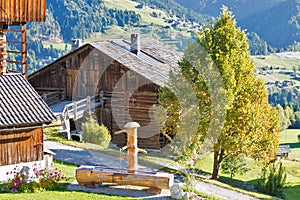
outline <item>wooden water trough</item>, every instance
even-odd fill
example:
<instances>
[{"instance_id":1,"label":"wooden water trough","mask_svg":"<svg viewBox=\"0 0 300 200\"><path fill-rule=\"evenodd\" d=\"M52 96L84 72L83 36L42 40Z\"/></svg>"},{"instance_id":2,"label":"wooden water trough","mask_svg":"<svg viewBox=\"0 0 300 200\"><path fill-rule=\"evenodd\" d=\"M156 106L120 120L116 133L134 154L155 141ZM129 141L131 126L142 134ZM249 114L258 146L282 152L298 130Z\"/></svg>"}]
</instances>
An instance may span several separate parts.
<instances>
[{"instance_id":1,"label":"wooden water trough","mask_svg":"<svg viewBox=\"0 0 300 200\"><path fill-rule=\"evenodd\" d=\"M159 194L162 189L169 189L173 185L174 179L174 175L172 174L161 172L155 172L142 170L138 170L138 162L137 156L138 152L147 153L146 151L138 148L137 145L137 128L141 126L135 122L130 122L125 125L126 129L118 132L115 134L127 133L127 146L123 147L122 150L127 149L128 169L119 168L115 168L104 166L80 166L76 171L76 178L78 183L82 185L90 186L94 186L95 184L110 183L114 183L124 185L129 185L149 187L148 192L154 194Z\"/></svg>"},{"instance_id":2,"label":"wooden water trough","mask_svg":"<svg viewBox=\"0 0 300 200\"><path fill-rule=\"evenodd\" d=\"M147 190L152 193L160 193L162 189L169 189L173 185L174 175L162 172L158 172L144 171L135 170L134 173L130 172L126 169L118 168L112 168L104 166L82 166L76 170L76 177L79 184L88 186L96 184L109 183L114 183L124 185L129 185L149 187L151 189Z\"/></svg>"}]
</instances>

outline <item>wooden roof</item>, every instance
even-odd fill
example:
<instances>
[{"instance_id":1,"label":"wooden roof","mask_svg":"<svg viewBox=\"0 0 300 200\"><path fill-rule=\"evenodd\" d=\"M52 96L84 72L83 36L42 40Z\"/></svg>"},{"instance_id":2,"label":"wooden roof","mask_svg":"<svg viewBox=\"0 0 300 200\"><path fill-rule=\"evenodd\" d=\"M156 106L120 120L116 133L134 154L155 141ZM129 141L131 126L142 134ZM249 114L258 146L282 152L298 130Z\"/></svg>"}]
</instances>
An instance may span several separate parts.
<instances>
[{"instance_id":1,"label":"wooden roof","mask_svg":"<svg viewBox=\"0 0 300 200\"><path fill-rule=\"evenodd\" d=\"M55 119L55 117L48 106L24 77L23 75L19 74L9 74L0 76L0 127L17 126L27 125L41 123L48 123Z\"/></svg>"},{"instance_id":2,"label":"wooden roof","mask_svg":"<svg viewBox=\"0 0 300 200\"><path fill-rule=\"evenodd\" d=\"M183 54L174 50L174 49L167 45L162 43L154 38L146 37L141 37L141 52L137 55L131 52L130 51L130 41L121 39L91 43L88 43L69 53L30 75L29 76L29 80L34 77L39 75L39 73L56 63L62 62L64 60L71 57L75 54L83 51L87 49L96 49L114 60L115 60L131 70L137 73L146 78L152 82L160 86L164 86L168 82L169 74L170 70L178 68L178 61L182 58Z\"/></svg>"},{"instance_id":3,"label":"wooden roof","mask_svg":"<svg viewBox=\"0 0 300 200\"><path fill-rule=\"evenodd\" d=\"M135 54L130 51L130 45L129 41L125 40L114 40L103 42L91 43L91 45L108 56L130 69L143 76L152 82L160 86L164 86L168 81L169 75L170 70L178 68L178 61L182 58L182 54L174 50L170 47L164 44L153 38L147 38L141 38L141 50L139 54Z\"/></svg>"},{"instance_id":4,"label":"wooden roof","mask_svg":"<svg viewBox=\"0 0 300 200\"><path fill-rule=\"evenodd\" d=\"M4 23L9 25L17 23L28 22L42 22L46 20L46 0L0 0L0 23Z\"/></svg>"}]
</instances>

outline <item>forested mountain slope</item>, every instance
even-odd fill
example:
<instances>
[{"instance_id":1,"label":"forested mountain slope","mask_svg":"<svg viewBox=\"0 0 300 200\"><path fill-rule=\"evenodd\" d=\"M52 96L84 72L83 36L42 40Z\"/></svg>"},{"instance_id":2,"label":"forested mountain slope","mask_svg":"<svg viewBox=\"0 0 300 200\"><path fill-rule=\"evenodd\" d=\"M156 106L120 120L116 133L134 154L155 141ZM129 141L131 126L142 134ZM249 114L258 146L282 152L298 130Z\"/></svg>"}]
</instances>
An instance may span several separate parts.
<instances>
[{"instance_id":1,"label":"forested mountain slope","mask_svg":"<svg viewBox=\"0 0 300 200\"><path fill-rule=\"evenodd\" d=\"M213 16L218 16L220 9L223 5L227 6L235 14L238 24L244 29L246 29L250 32L255 32L264 40L269 44L277 48L283 48L296 42L300 42L300 0L226 0L174 0L177 2L189 8L191 8L195 11L203 14L207 14Z\"/></svg>"}]
</instances>

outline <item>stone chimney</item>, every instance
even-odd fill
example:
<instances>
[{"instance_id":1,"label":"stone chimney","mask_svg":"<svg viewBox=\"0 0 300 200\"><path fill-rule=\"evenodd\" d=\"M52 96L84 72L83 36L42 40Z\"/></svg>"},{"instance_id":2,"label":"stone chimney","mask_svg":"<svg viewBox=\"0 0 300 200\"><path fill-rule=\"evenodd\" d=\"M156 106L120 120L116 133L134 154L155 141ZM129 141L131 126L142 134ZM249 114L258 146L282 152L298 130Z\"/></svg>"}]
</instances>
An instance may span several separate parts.
<instances>
[{"instance_id":1,"label":"stone chimney","mask_svg":"<svg viewBox=\"0 0 300 200\"><path fill-rule=\"evenodd\" d=\"M73 51L81 46L82 46L82 39L73 39L71 40L72 42L71 51Z\"/></svg>"},{"instance_id":2,"label":"stone chimney","mask_svg":"<svg viewBox=\"0 0 300 200\"><path fill-rule=\"evenodd\" d=\"M6 38L4 33L2 32L0 32L0 75L2 75L6 74Z\"/></svg>"},{"instance_id":3,"label":"stone chimney","mask_svg":"<svg viewBox=\"0 0 300 200\"><path fill-rule=\"evenodd\" d=\"M132 33L131 35L131 39L130 50L132 53L137 54L140 52L140 35L137 33Z\"/></svg>"}]
</instances>

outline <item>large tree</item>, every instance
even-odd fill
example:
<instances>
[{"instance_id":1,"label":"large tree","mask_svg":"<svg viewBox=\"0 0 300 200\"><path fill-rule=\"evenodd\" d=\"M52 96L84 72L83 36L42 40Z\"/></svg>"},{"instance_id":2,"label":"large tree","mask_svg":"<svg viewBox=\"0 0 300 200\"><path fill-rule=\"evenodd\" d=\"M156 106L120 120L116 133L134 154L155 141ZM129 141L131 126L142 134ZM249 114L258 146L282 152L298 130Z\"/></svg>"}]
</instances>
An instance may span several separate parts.
<instances>
[{"instance_id":1,"label":"large tree","mask_svg":"<svg viewBox=\"0 0 300 200\"><path fill-rule=\"evenodd\" d=\"M184 123L184 118L191 119L185 116L199 116L195 125L188 127L197 127L196 133L188 146L184 148L182 153L185 157L193 155L207 147L206 141L212 142L211 147L214 154L214 158L212 178L217 180L220 165L224 158L228 156L235 158L248 156L265 163L267 163L274 159L278 145L278 133L280 129L279 119L276 114L276 110L271 107L268 103L268 96L263 81L258 78L254 73L255 64L251 61L245 32L238 28L232 14L224 7L221 13L215 24L204 29L197 34L197 42L191 43L185 51L183 60L179 63L180 67L179 70L171 72L169 88L162 88L160 95L160 102L167 110L167 115L163 132L172 131L177 131L178 136L188 134L191 130L179 131L180 124ZM189 109L185 108L189 101L187 97L191 95L191 92L180 94L178 90L187 90L180 85L182 78L187 81L197 99L195 107L198 109L197 115L188 115ZM216 102L216 97L225 95L226 103L220 100ZM211 136L210 140L204 139ZM220 75L216 75L216 69ZM211 61L216 68L212 67ZM171 93L170 89L176 92ZM205 50L205 55L201 49ZM217 113L220 111L225 113ZM174 89L177 84L177 89Z\"/></svg>"}]
</instances>

